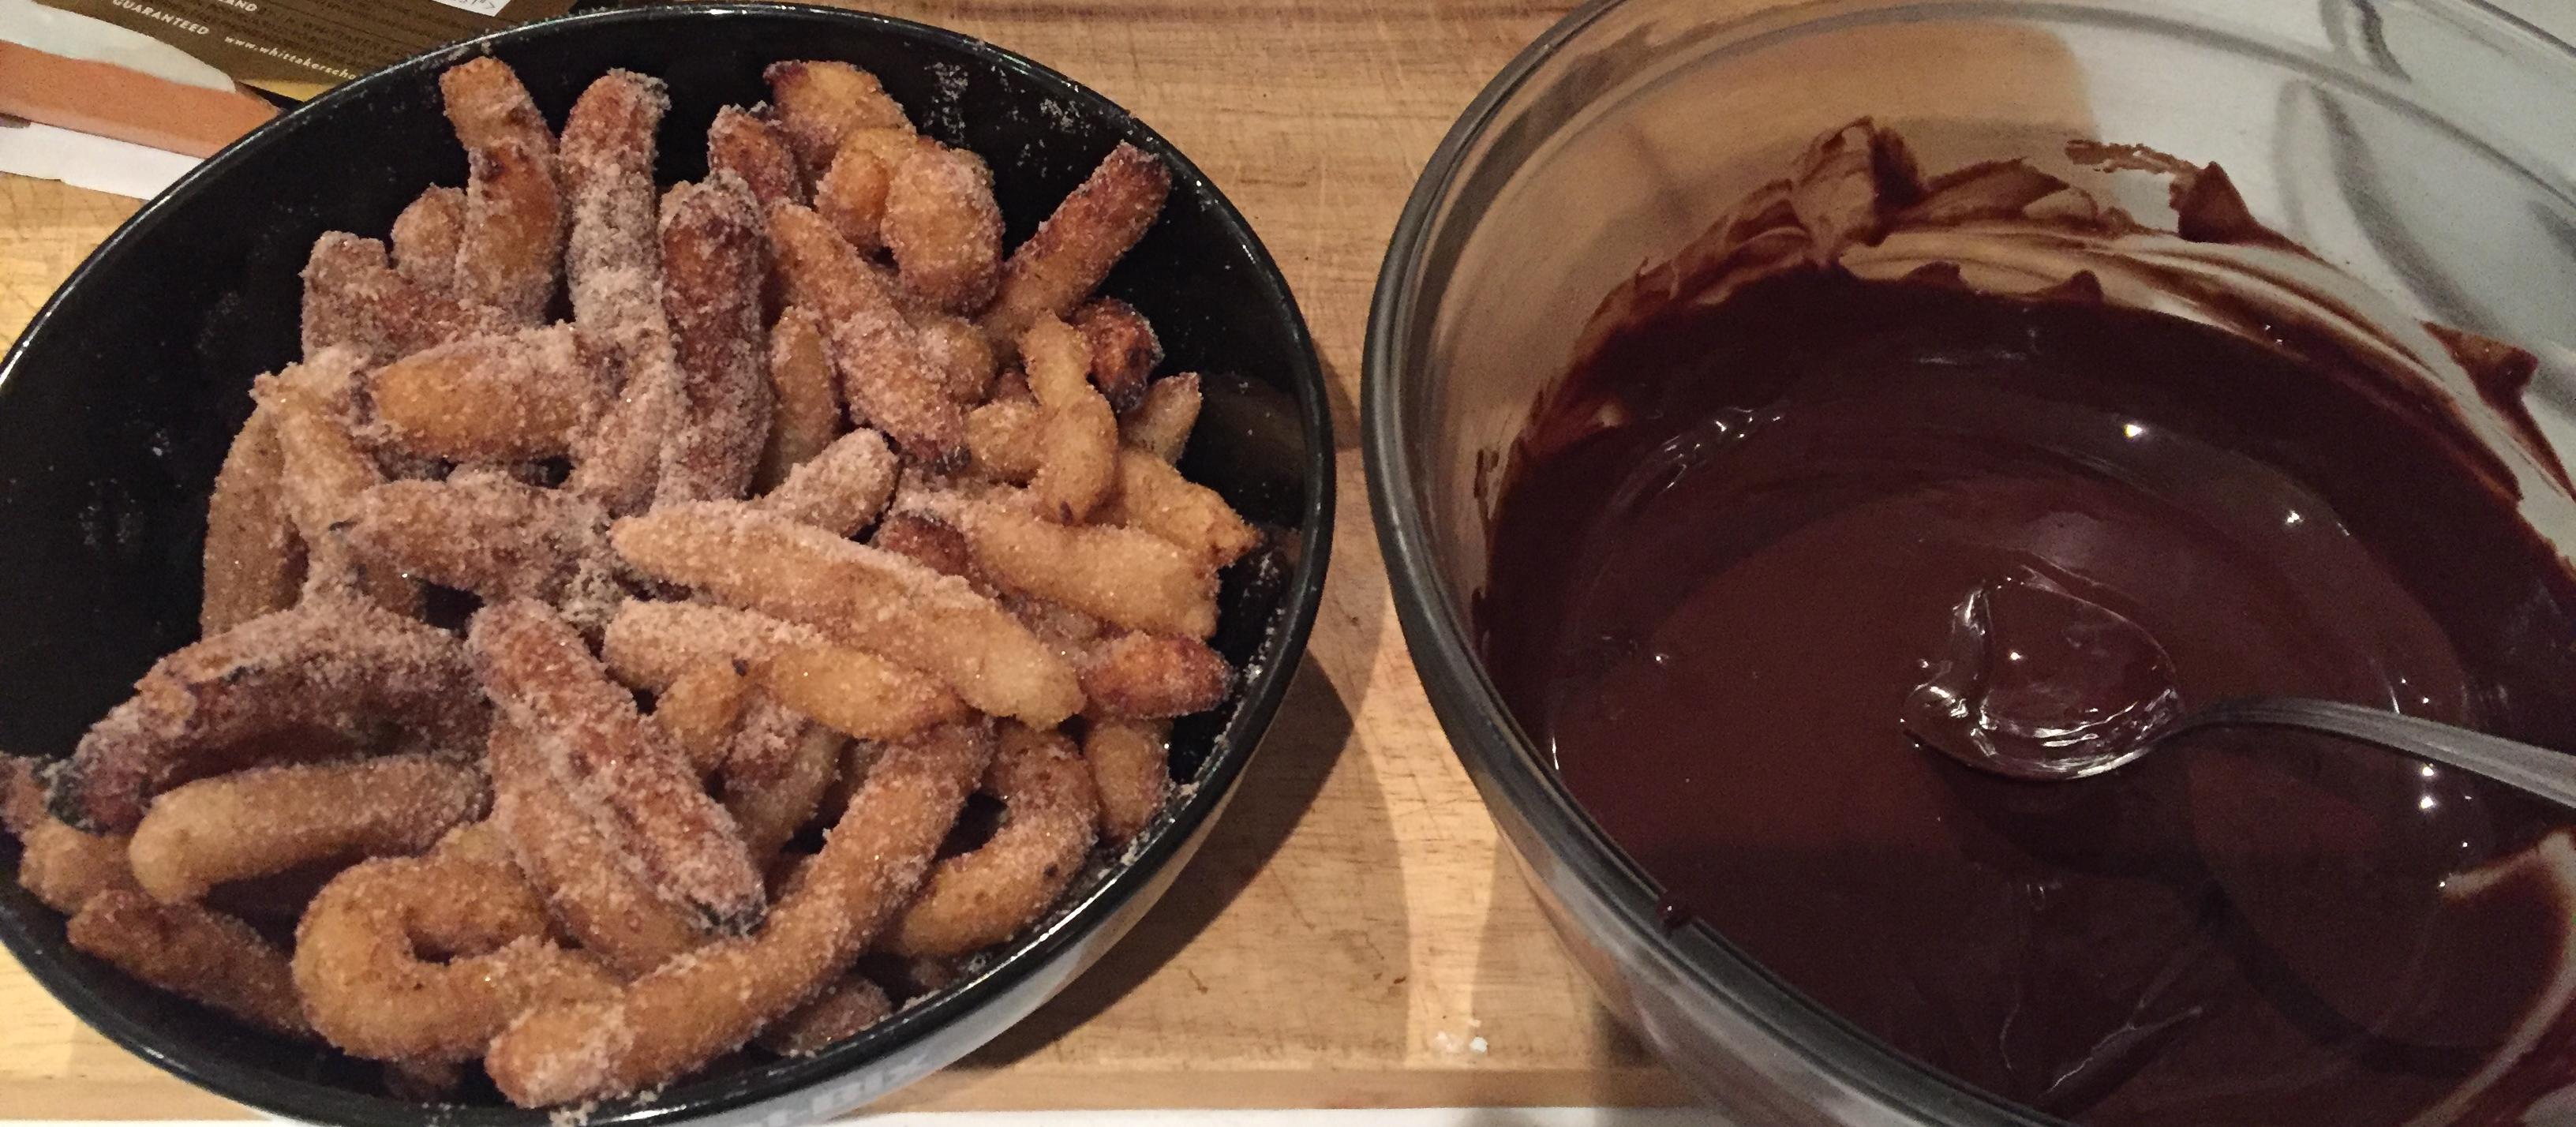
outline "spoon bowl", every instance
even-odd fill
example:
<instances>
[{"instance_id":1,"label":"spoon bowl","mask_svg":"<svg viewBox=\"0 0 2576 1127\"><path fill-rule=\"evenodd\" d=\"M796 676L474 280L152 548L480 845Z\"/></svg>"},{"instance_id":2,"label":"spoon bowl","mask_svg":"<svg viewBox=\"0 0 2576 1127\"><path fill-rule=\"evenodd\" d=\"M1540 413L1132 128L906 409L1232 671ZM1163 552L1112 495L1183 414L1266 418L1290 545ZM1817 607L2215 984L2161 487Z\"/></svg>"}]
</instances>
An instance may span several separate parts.
<instances>
[{"instance_id":1,"label":"spoon bowl","mask_svg":"<svg viewBox=\"0 0 2576 1127\"><path fill-rule=\"evenodd\" d=\"M1919 740L1983 770L2035 781L2061 781L2102 773L2132 761L2153 745L2149 737L2175 720L2182 706L2172 659L2153 635L2124 615L2074 593L2039 571L2029 570L1972 591L1953 609L1944 650L1930 665L1930 677L1907 696L1904 721Z\"/></svg>"},{"instance_id":2,"label":"spoon bowl","mask_svg":"<svg viewBox=\"0 0 2576 1127\"><path fill-rule=\"evenodd\" d=\"M2062 782L2094 777L2127 765L2189 733L2224 726L2286 727L2329 734L2470 772L2576 809L2576 756L2436 721L2348 703L2289 697L2240 698L2185 711L2171 659L2152 634L2122 614L2083 597L2038 571L2027 571L1973 590L1954 607L1942 653L1926 663L1928 675L1905 699L1902 722L1919 743L1980 771L2026 781Z\"/></svg>"}]
</instances>

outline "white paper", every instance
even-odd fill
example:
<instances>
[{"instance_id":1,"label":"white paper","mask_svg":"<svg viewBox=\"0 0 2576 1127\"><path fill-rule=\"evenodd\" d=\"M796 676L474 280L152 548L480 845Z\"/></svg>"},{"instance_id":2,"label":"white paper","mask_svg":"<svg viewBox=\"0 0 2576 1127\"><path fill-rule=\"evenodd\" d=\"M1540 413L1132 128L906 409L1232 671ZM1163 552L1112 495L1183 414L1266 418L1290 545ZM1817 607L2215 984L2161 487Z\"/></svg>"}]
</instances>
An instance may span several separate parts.
<instances>
[{"instance_id":1,"label":"white paper","mask_svg":"<svg viewBox=\"0 0 2576 1127\"><path fill-rule=\"evenodd\" d=\"M0 39L40 51L69 58L108 63L185 85L220 91L232 90L235 84L223 72L172 45L142 33L84 15L37 5L34 0L0 0Z\"/></svg>"},{"instance_id":2,"label":"white paper","mask_svg":"<svg viewBox=\"0 0 2576 1127\"><path fill-rule=\"evenodd\" d=\"M140 145L45 125L0 118L0 171L42 179L63 181L77 187L141 199L154 197L199 163L197 158Z\"/></svg>"}]
</instances>

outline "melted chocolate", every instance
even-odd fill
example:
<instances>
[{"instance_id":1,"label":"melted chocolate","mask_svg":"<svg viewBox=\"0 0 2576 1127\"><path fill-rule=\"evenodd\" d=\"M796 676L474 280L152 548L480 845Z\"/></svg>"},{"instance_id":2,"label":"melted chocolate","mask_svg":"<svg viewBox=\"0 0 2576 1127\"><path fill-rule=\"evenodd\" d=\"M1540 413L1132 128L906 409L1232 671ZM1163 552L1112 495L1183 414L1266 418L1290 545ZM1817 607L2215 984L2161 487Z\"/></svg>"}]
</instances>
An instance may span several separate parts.
<instances>
[{"instance_id":1,"label":"melted chocolate","mask_svg":"<svg viewBox=\"0 0 2576 1127\"><path fill-rule=\"evenodd\" d=\"M2576 582L2447 430L2357 389L2386 382L2315 338L2267 344L2175 317L2110 305L2070 287L2036 300L1983 294L1933 277L1874 282L1811 266L1750 283L1718 303L1650 309L1603 333L1523 436L1494 516L1492 574L1474 615L1489 668L1518 719L1555 757L1572 792L1666 889L1671 916L1705 922L1810 997L1926 1063L2000 1095L2095 1125L2393 1125L2455 1093L2506 1043L2558 963L2570 914L2548 878L2463 882L2459 874L2515 856L2572 820L2565 811L2385 752L2282 731L2210 731L2096 780L2029 784L1983 774L1916 745L1901 723L1906 697L1941 655L1955 606L1977 587L2031 574L2143 626L2168 652L2183 706L2257 692L2343 699L2458 722L2549 746L2576 747ZM2487 1098L2482 1123L2519 1114Z\"/></svg>"}]
</instances>

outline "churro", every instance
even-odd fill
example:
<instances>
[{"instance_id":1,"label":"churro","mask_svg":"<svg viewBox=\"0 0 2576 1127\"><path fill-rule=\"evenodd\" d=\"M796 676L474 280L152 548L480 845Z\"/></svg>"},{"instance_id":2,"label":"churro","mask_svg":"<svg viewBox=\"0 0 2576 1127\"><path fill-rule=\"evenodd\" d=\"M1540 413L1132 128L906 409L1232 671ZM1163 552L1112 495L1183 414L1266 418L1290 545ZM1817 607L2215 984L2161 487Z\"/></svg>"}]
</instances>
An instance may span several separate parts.
<instances>
[{"instance_id":1,"label":"churro","mask_svg":"<svg viewBox=\"0 0 2576 1127\"><path fill-rule=\"evenodd\" d=\"M502 719L528 735L540 761L574 798L576 808L639 867L648 882L699 911L718 928L743 931L759 920L766 894L733 822L704 790L667 734L638 714L631 695L611 681L572 626L544 603L524 599L490 605L475 616L469 636L477 667Z\"/></svg>"},{"instance_id":2,"label":"churro","mask_svg":"<svg viewBox=\"0 0 2576 1127\"><path fill-rule=\"evenodd\" d=\"M808 309L793 307L784 310L770 332L768 370L775 408L773 423L753 485L763 492L774 488L796 467L828 447L843 429L842 406L820 320Z\"/></svg>"},{"instance_id":3,"label":"churro","mask_svg":"<svg viewBox=\"0 0 2576 1127\"><path fill-rule=\"evenodd\" d=\"M990 302L998 285L1002 218L994 198L992 174L983 161L969 153L929 143L915 146L892 171L884 196L880 238L897 262L901 284L933 306L952 313L973 313Z\"/></svg>"},{"instance_id":4,"label":"churro","mask_svg":"<svg viewBox=\"0 0 2576 1127\"><path fill-rule=\"evenodd\" d=\"M710 776L724 766L753 687L741 661L713 660L686 670L657 691L651 718L670 734L693 770L701 778Z\"/></svg>"},{"instance_id":5,"label":"churro","mask_svg":"<svg viewBox=\"0 0 2576 1127\"><path fill-rule=\"evenodd\" d=\"M1094 718L1087 726L1082 753L1089 767L1098 793L1101 837L1112 843L1125 843L1142 830L1160 810L1173 785L1169 771L1168 722Z\"/></svg>"},{"instance_id":6,"label":"churro","mask_svg":"<svg viewBox=\"0 0 2576 1127\"><path fill-rule=\"evenodd\" d=\"M494 600L528 597L559 603L593 604L616 597L616 582L606 560L606 514L599 506L567 492L531 486L495 473L460 473L441 481L413 480L389 482L365 490L350 511L341 535L361 558L408 576Z\"/></svg>"},{"instance_id":7,"label":"churro","mask_svg":"<svg viewBox=\"0 0 2576 1127\"><path fill-rule=\"evenodd\" d=\"M256 409L234 439L215 481L209 501L208 524L203 554L203 591L199 621L203 635L217 634L239 623L293 605L304 579L305 548L286 509L283 493L284 463L271 414Z\"/></svg>"},{"instance_id":8,"label":"churro","mask_svg":"<svg viewBox=\"0 0 2576 1127\"><path fill-rule=\"evenodd\" d=\"M699 589L719 601L811 625L842 642L938 676L956 693L981 710L1048 726L1079 709L1080 692L1072 671L994 603L952 577L942 576L899 556L847 541L820 529L736 505L701 503L621 520L611 531L612 544L627 562L657 579Z\"/></svg>"},{"instance_id":9,"label":"churro","mask_svg":"<svg viewBox=\"0 0 2576 1127\"><path fill-rule=\"evenodd\" d=\"M900 462L881 434L864 428L845 435L793 469L780 485L753 503L763 511L823 528L850 537L874 522L892 498Z\"/></svg>"},{"instance_id":10,"label":"churro","mask_svg":"<svg viewBox=\"0 0 2576 1127\"><path fill-rule=\"evenodd\" d=\"M639 510L650 504L659 473L663 438L680 412L682 374L661 296L658 195L652 175L656 129L669 104L659 81L627 72L612 72L587 88L566 121L562 165L571 215L563 265L576 323L615 367L617 392L594 426L573 445L573 471L566 487L619 513Z\"/></svg>"},{"instance_id":11,"label":"churro","mask_svg":"<svg viewBox=\"0 0 2576 1127\"><path fill-rule=\"evenodd\" d=\"M1063 317L1098 287L1113 266L1140 240L1158 215L1170 189L1170 172L1160 161L1122 142L1004 264L998 292L981 321L999 349L1015 349L1022 334L1042 316Z\"/></svg>"},{"instance_id":12,"label":"churro","mask_svg":"<svg viewBox=\"0 0 2576 1127\"><path fill-rule=\"evenodd\" d=\"M494 728L488 762L495 792L492 822L528 883L540 892L553 919L565 933L624 975L639 975L706 941L713 933L698 914L662 895L632 871L611 843L585 818L572 814L573 800L539 759L540 753L523 733L506 724Z\"/></svg>"},{"instance_id":13,"label":"churro","mask_svg":"<svg viewBox=\"0 0 2576 1127\"><path fill-rule=\"evenodd\" d=\"M492 310L463 302L444 291L433 291L392 267L383 242L333 231L316 241L302 276L305 295L302 322L303 355L309 360L335 348L354 349L365 363L380 363L447 341L508 328L508 320Z\"/></svg>"},{"instance_id":14,"label":"churro","mask_svg":"<svg viewBox=\"0 0 2576 1127\"><path fill-rule=\"evenodd\" d=\"M760 293L767 269L760 214L750 191L738 178L719 175L704 183L675 186L665 197L660 232L663 273L662 303L670 326L681 376L677 418L662 440L655 503L739 498L750 483L770 430L774 404L766 370Z\"/></svg>"},{"instance_id":15,"label":"churro","mask_svg":"<svg viewBox=\"0 0 2576 1127\"><path fill-rule=\"evenodd\" d=\"M894 1005L882 986L853 972L825 989L820 995L763 1029L757 1040L760 1047L783 1057L809 1056L856 1035L893 1014Z\"/></svg>"},{"instance_id":16,"label":"churro","mask_svg":"<svg viewBox=\"0 0 2576 1127\"><path fill-rule=\"evenodd\" d=\"M677 1078L748 1042L759 1030L811 998L848 969L919 887L940 841L992 758L994 738L989 720L937 728L921 737L885 747L835 829L756 935L714 942L631 983L612 1002L545 1006L522 1018L491 1046L485 1065L505 1095L524 1106L562 1104L641 1091Z\"/></svg>"},{"instance_id":17,"label":"churro","mask_svg":"<svg viewBox=\"0 0 2576 1127\"><path fill-rule=\"evenodd\" d=\"M426 190L394 220L388 238L392 261L398 274L431 292L446 291L454 285L457 260L463 239L466 193L458 188L433 187Z\"/></svg>"},{"instance_id":18,"label":"churro","mask_svg":"<svg viewBox=\"0 0 2576 1127\"><path fill-rule=\"evenodd\" d=\"M971 852L940 861L881 945L899 955L939 958L961 956L1005 940L1042 914L1074 876L1094 841L1099 800L1087 767L1069 738L1012 724L1004 726L998 751L981 788L1006 806L1005 818L989 840Z\"/></svg>"},{"instance_id":19,"label":"churro","mask_svg":"<svg viewBox=\"0 0 2576 1127\"><path fill-rule=\"evenodd\" d=\"M1005 585L1068 606L1129 629L1203 639L1213 634L1216 625L1215 572L1199 559L1150 532L1113 526L1061 524L1039 517L1030 507L957 497L940 515L965 535L979 567Z\"/></svg>"},{"instance_id":20,"label":"churro","mask_svg":"<svg viewBox=\"0 0 2576 1127\"><path fill-rule=\"evenodd\" d=\"M469 171L453 285L467 301L498 311L512 323L534 324L541 320L555 291L564 240L565 215L557 180L555 139L515 73L496 59L481 57L448 69L440 78L447 114L469 158Z\"/></svg>"},{"instance_id":21,"label":"churro","mask_svg":"<svg viewBox=\"0 0 2576 1127\"><path fill-rule=\"evenodd\" d=\"M901 106L888 96L875 76L848 63L833 61L791 61L774 64L765 71L776 107L777 122L809 173L818 174L826 167L851 132L866 129L898 129L909 132L912 126Z\"/></svg>"},{"instance_id":22,"label":"churro","mask_svg":"<svg viewBox=\"0 0 2576 1127\"><path fill-rule=\"evenodd\" d=\"M618 981L595 957L554 944L544 902L506 858L479 856L467 849L443 848L425 857L365 861L340 874L314 899L297 930L291 977L306 1014L324 1038L351 1055L386 1061L448 1061L473 1059L517 1014L544 1002L609 996Z\"/></svg>"},{"instance_id":23,"label":"churro","mask_svg":"<svg viewBox=\"0 0 2576 1127\"><path fill-rule=\"evenodd\" d=\"M1118 484L1116 458L1120 442L1116 419L1108 400L1089 382L1091 347L1078 331L1051 316L1039 318L1022 338L1021 349L1029 384L1038 404L1038 467L1029 487L1038 513L1063 524L1085 521Z\"/></svg>"},{"instance_id":24,"label":"churro","mask_svg":"<svg viewBox=\"0 0 2576 1127\"><path fill-rule=\"evenodd\" d=\"M65 935L74 948L112 964L132 977L229 1014L258 1027L289 1037L309 1036L311 1032L285 955L242 921L197 905L162 903L137 891L107 890L89 898L69 920Z\"/></svg>"},{"instance_id":25,"label":"churro","mask_svg":"<svg viewBox=\"0 0 2576 1127\"><path fill-rule=\"evenodd\" d=\"M1091 348L1091 378L1120 414L1131 412L1141 405L1151 378L1164 359L1163 348L1151 324L1129 304L1114 298L1095 298L1076 309L1065 319L1081 333Z\"/></svg>"},{"instance_id":26,"label":"churro","mask_svg":"<svg viewBox=\"0 0 2576 1127\"><path fill-rule=\"evenodd\" d=\"M426 850L452 829L482 814L485 782L475 769L424 756L394 756L365 761L256 768L188 783L158 796L134 831L127 851L133 875L144 891L164 902L194 902L221 884L288 872L302 865L367 856L409 855Z\"/></svg>"},{"instance_id":27,"label":"churro","mask_svg":"<svg viewBox=\"0 0 2576 1127\"><path fill-rule=\"evenodd\" d=\"M852 413L886 434L910 457L934 465L947 464L963 451L964 409L942 387L921 348L919 337L898 308L888 287L842 238L810 209L780 203L769 210L769 233L778 267L797 303L808 305L821 317L830 354Z\"/></svg>"},{"instance_id":28,"label":"churro","mask_svg":"<svg viewBox=\"0 0 2576 1127\"><path fill-rule=\"evenodd\" d=\"M699 602L638 600L623 605L603 633L601 655L614 677L629 686L658 694L671 691L675 683L693 671L711 665L748 667L788 648L826 645L830 642L822 630L756 612Z\"/></svg>"},{"instance_id":29,"label":"churro","mask_svg":"<svg viewBox=\"0 0 2576 1127\"><path fill-rule=\"evenodd\" d=\"M337 751L329 737L373 745L382 725L391 721L428 746L453 752L479 747L489 718L462 647L447 633L342 596L309 598L298 607L257 618L164 657L138 682L136 694L98 723L51 779L52 808L76 825L94 832L130 832L153 796L181 783L249 765L262 754L290 753L298 743ZM261 736L285 737L262 745Z\"/></svg>"},{"instance_id":30,"label":"churro","mask_svg":"<svg viewBox=\"0 0 2576 1127\"><path fill-rule=\"evenodd\" d=\"M1121 419L1122 439L1128 446L1147 452L1167 463L1179 462L1196 424L1204 400L1200 378L1194 373L1182 373L1154 380L1147 387L1139 405Z\"/></svg>"},{"instance_id":31,"label":"churro","mask_svg":"<svg viewBox=\"0 0 2576 1127\"><path fill-rule=\"evenodd\" d=\"M708 132L708 166L711 176L728 173L739 179L763 209L776 202L803 203L809 199L808 188L784 134L775 124L741 107L731 106L720 109Z\"/></svg>"}]
</instances>

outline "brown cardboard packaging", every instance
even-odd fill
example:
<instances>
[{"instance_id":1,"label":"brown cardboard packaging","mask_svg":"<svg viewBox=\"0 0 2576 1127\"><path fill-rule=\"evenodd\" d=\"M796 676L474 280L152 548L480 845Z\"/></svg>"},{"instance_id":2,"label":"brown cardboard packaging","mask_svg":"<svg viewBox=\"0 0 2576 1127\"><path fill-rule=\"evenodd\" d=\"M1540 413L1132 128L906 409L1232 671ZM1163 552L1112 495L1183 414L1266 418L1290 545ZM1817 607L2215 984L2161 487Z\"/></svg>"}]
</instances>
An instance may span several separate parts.
<instances>
[{"instance_id":1,"label":"brown cardboard packaging","mask_svg":"<svg viewBox=\"0 0 2576 1127\"><path fill-rule=\"evenodd\" d=\"M574 0L39 0L49 6L80 13L155 36L247 83L294 97L303 97L427 49L508 25L565 13Z\"/></svg>"}]
</instances>

